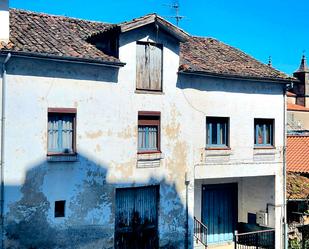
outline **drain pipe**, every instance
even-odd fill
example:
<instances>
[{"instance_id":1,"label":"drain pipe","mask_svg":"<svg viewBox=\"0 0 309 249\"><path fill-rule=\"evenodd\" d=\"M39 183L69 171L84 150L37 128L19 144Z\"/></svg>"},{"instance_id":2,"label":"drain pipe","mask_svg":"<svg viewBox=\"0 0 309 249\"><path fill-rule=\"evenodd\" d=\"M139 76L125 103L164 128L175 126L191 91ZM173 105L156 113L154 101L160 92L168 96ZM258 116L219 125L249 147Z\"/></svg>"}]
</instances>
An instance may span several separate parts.
<instances>
[{"instance_id":1,"label":"drain pipe","mask_svg":"<svg viewBox=\"0 0 309 249\"><path fill-rule=\"evenodd\" d=\"M283 120L284 124L283 135L283 233L284 231L283 238L283 243L284 247L282 248L287 249L288 247L288 234L287 215L287 208L286 191L287 177L286 172L287 168L286 161L286 145L287 145L286 141L287 131L286 132L287 126L287 100L286 93L293 85L293 83L292 83L285 85L285 86L283 90L283 102L284 107Z\"/></svg>"},{"instance_id":2,"label":"drain pipe","mask_svg":"<svg viewBox=\"0 0 309 249\"><path fill-rule=\"evenodd\" d=\"M185 213L186 211L185 230L185 249L188 249L189 245L189 221L188 204L188 189L190 182L189 177L188 179L188 174L186 171L185 176L186 193L186 209Z\"/></svg>"},{"instance_id":3,"label":"drain pipe","mask_svg":"<svg viewBox=\"0 0 309 249\"><path fill-rule=\"evenodd\" d=\"M1 109L2 107L1 114L1 152L0 175L1 186L0 195L0 205L1 233L1 249L4 249L4 158L5 150L4 152L5 138L5 112L6 94L5 96L6 88L6 76L7 70L6 66L11 57L11 53L8 53L3 63L2 68L2 102Z\"/></svg>"}]
</instances>

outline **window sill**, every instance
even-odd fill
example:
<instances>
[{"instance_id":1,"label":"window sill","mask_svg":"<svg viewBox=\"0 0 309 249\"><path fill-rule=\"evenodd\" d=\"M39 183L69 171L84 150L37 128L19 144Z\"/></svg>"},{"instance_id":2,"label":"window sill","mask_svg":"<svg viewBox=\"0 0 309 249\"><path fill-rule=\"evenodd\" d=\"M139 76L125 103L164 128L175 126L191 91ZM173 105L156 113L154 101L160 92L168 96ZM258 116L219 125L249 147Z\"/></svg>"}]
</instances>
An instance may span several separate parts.
<instances>
[{"instance_id":1,"label":"window sill","mask_svg":"<svg viewBox=\"0 0 309 249\"><path fill-rule=\"evenodd\" d=\"M162 152L160 151L139 151L137 152L138 156L140 154L157 154Z\"/></svg>"},{"instance_id":2,"label":"window sill","mask_svg":"<svg viewBox=\"0 0 309 249\"><path fill-rule=\"evenodd\" d=\"M74 152L70 153L65 153L53 152L49 152L48 151L47 156L75 156L78 154Z\"/></svg>"},{"instance_id":3,"label":"window sill","mask_svg":"<svg viewBox=\"0 0 309 249\"><path fill-rule=\"evenodd\" d=\"M50 162L73 162L77 161L77 153L48 153L47 156L47 161Z\"/></svg>"},{"instance_id":4,"label":"window sill","mask_svg":"<svg viewBox=\"0 0 309 249\"><path fill-rule=\"evenodd\" d=\"M135 93L140 94L150 94L159 95L163 95L165 94L161 91L147 90L141 90L137 89L136 88Z\"/></svg>"},{"instance_id":5,"label":"window sill","mask_svg":"<svg viewBox=\"0 0 309 249\"><path fill-rule=\"evenodd\" d=\"M211 150L209 151L214 150L231 150L231 148L229 147L206 147L205 150Z\"/></svg>"},{"instance_id":6,"label":"window sill","mask_svg":"<svg viewBox=\"0 0 309 249\"><path fill-rule=\"evenodd\" d=\"M276 148L275 146L254 146L254 150L265 149L269 150L273 149L277 149Z\"/></svg>"}]
</instances>

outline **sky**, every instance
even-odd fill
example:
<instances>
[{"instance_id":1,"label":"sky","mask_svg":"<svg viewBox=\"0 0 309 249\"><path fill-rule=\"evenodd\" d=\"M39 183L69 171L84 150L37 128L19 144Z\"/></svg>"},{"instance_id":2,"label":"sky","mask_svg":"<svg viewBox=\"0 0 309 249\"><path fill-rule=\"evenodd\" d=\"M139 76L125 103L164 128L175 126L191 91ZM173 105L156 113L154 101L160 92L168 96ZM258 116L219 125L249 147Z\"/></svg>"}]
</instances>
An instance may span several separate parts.
<instances>
[{"instance_id":1,"label":"sky","mask_svg":"<svg viewBox=\"0 0 309 249\"><path fill-rule=\"evenodd\" d=\"M309 0L179 0L180 11L180 15L186 17L180 22L179 26L187 32L192 35L215 38L230 45L238 48L261 61L267 63L270 55L274 67L288 74L292 74L299 66L301 57L304 52L309 58ZM150 13L156 13L172 22L175 22L168 17L175 15L175 11L168 6L176 2L175 0L62 0L10 0L10 7L66 16L112 23L116 23L135 18Z\"/></svg>"}]
</instances>

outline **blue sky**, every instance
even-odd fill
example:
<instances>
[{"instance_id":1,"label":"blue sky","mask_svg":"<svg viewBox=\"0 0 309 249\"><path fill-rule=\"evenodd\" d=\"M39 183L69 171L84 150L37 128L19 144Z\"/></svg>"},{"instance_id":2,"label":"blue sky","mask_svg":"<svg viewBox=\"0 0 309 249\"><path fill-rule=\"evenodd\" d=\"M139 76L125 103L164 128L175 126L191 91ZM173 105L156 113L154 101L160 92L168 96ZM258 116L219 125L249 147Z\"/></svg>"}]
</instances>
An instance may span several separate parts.
<instances>
[{"instance_id":1,"label":"blue sky","mask_svg":"<svg viewBox=\"0 0 309 249\"><path fill-rule=\"evenodd\" d=\"M180 14L187 17L180 23L180 27L184 29L190 34L200 36L213 37L238 48L251 55L261 61L267 63L269 55L272 59L273 67L290 74L298 68L301 56L305 49L309 58L309 0L208 0L179 0L180 8ZM71 0L10 0L10 7L32 10L35 11L80 18L115 23L131 19L149 13L155 12L164 17L173 15L174 13L170 8L164 5L173 3L176 0Z\"/></svg>"}]
</instances>

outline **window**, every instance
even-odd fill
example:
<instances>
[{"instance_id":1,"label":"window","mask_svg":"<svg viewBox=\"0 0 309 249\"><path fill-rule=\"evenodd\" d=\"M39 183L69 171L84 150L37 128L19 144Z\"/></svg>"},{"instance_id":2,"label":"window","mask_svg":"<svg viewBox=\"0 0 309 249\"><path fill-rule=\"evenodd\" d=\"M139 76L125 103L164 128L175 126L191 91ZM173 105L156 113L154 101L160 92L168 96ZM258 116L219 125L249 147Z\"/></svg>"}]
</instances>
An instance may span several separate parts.
<instances>
[{"instance_id":1,"label":"window","mask_svg":"<svg viewBox=\"0 0 309 249\"><path fill-rule=\"evenodd\" d=\"M71 154L75 153L75 139L76 121L75 123L76 117L76 109L72 108L49 108L48 111L48 155L56 154L54 155L61 154Z\"/></svg>"},{"instance_id":2,"label":"window","mask_svg":"<svg viewBox=\"0 0 309 249\"><path fill-rule=\"evenodd\" d=\"M229 123L229 119L224 117L207 117L206 119L206 123L207 143L207 147L228 147L228 143Z\"/></svg>"},{"instance_id":3,"label":"window","mask_svg":"<svg viewBox=\"0 0 309 249\"><path fill-rule=\"evenodd\" d=\"M65 217L65 201L63 200L59 201L55 201L54 217Z\"/></svg>"},{"instance_id":4,"label":"window","mask_svg":"<svg viewBox=\"0 0 309 249\"><path fill-rule=\"evenodd\" d=\"M138 151L139 153L152 152L159 152L160 150L160 112L139 112L138 117Z\"/></svg>"},{"instance_id":5,"label":"window","mask_svg":"<svg viewBox=\"0 0 309 249\"><path fill-rule=\"evenodd\" d=\"M272 146L274 145L273 140L273 126L274 120L272 119L254 119L254 126L255 138L254 142L255 146Z\"/></svg>"},{"instance_id":6,"label":"window","mask_svg":"<svg viewBox=\"0 0 309 249\"><path fill-rule=\"evenodd\" d=\"M256 214L254 213L248 213L248 218L247 216L248 222L248 224L252 224L256 225Z\"/></svg>"},{"instance_id":7,"label":"window","mask_svg":"<svg viewBox=\"0 0 309 249\"><path fill-rule=\"evenodd\" d=\"M162 89L162 45L148 42L137 42L137 47L136 54L137 52L136 63L136 88L139 90L144 90L161 91Z\"/></svg>"}]
</instances>

